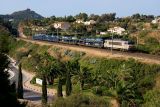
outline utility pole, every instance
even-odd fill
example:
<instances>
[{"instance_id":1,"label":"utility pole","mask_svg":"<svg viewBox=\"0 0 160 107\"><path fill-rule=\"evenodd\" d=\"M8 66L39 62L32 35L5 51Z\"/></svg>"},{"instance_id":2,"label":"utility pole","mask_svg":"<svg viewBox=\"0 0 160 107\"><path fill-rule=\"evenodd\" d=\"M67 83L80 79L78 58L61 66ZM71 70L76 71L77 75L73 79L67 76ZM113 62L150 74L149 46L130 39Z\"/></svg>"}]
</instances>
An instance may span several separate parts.
<instances>
[{"instance_id":1,"label":"utility pole","mask_svg":"<svg viewBox=\"0 0 160 107\"><path fill-rule=\"evenodd\" d=\"M75 23L76 27L75 37L76 35L77 37L77 23Z\"/></svg>"},{"instance_id":2,"label":"utility pole","mask_svg":"<svg viewBox=\"0 0 160 107\"><path fill-rule=\"evenodd\" d=\"M113 33L112 36L112 42L111 53L113 56Z\"/></svg>"},{"instance_id":3,"label":"utility pole","mask_svg":"<svg viewBox=\"0 0 160 107\"><path fill-rule=\"evenodd\" d=\"M139 38L137 34L137 47L139 43Z\"/></svg>"},{"instance_id":4,"label":"utility pole","mask_svg":"<svg viewBox=\"0 0 160 107\"><path fill-rule=\"evenodd\" d=\"M58 27L57 29L57 37L58 35Z\"/></svg>"}]
</instances>

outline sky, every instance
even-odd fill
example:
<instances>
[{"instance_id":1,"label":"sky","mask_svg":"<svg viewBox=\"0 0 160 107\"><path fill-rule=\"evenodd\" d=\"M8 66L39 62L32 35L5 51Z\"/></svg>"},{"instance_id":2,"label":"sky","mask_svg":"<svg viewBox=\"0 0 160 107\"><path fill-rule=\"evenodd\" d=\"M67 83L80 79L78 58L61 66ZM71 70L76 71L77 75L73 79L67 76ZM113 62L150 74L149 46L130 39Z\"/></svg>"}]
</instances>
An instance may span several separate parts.
<instances>
[{"instance_id":1,"label":"sky","mask_svg":"<svg viewBox=\"0 0 160 107\"><path fill-rule=\"evenodd\" d=\"M49 17L54 15L57 16L62 16L75 15L81 12L84 12L88 14L98 14L111 13L115 12L117 15L117 17L122 17L129 16L136 13L144 14L149 15L151 14L156 16L160 15L160 0L0 0L0 14L10 14L16 11L23 10L29 8L40 14L45 17Z\"/></svg>"}]
</instances>

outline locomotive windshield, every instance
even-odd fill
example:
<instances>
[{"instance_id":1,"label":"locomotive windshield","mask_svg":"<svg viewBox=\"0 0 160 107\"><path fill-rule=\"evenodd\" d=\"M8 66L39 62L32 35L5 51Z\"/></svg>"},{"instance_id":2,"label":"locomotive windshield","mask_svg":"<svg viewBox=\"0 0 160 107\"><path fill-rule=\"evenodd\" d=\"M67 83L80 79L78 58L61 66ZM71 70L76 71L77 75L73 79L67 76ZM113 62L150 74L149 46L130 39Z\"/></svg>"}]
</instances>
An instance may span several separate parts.
<instances>
[{"instance_id":1,"label":"locomotive windshield","mask_svg":"<svg viewBox=\"0 0 160 107\"><path fill-rule=\"evenodd\" d=\"M134 42L132 41L128 41L129 46L130 45L134 45Z\"/></svg>"}]
</instances>

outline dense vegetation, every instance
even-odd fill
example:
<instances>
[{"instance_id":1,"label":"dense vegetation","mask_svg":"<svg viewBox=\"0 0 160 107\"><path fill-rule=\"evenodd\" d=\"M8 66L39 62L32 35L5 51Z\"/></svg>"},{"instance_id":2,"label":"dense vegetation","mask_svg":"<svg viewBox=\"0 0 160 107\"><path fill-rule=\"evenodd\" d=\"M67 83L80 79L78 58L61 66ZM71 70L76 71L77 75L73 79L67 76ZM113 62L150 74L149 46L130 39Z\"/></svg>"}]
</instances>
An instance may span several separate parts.
<instances>
[{"instance_id":1,"label":"dense vegetation","mask_svg":"<svg viewBox=\"0 0 160 107\"><path fill-rule=\"evenodd\" d=\"M10 62L6 54L9 52L10 47L9 42L11 39L12 38L8 35L12 35L11 34L8 29L4 26L2 25L4 24L0 23L0 87L1 85L0 92L0 106L11 107L24 107L25 105L20 103L17 99L16 90L16 84L13 82L12 84L9 79L9 75L7 71L9 70L9 64Z\"/></svg>"},{"instance_id":2,"label":"dense vegetation","mask_svg":"<svg viewBox=\"0 0 160 107\"><path fill-rule=\"evenodd\" d=\"M140 40L138 41L140 42L137 46L137 50L139 50L143 52L153 54L160 55L160 40L159 31L146 30L144 31L140 31L138 36Z\"/></svg>"},{"instance_id":3,"label":"dense vegetation","mask_svg":"<svg viewBox=\"0 0 160 107\"><path fill-rule=\"evenodd\" d=\"M114 105L125 107L138 107L136 106L144 107L148 106L155 107L160 106L159 94L160 94L158 81L160 77L160 65L149 64L145 64L132 59L125 60L121 59L117 59L101 58L91 57L84 53L50 46L41 46L20 40L18 41L10 36L10 28L5 26L1 23L0 36L0 52L1 50L0 58L2 57L1 72L3 76L0 82L5 83L5 87L1 88L3 93L0 93L1 95L6 94L4 98L0 97L2 102L2 104L10 98L13 105L19 106L19 102L17 100L14 85L9 84L8 75L5 71L8 66L8 62L6 56L2 53L8 53L12 57L18 60L21 60L22 68L36 73L36 76L31 83L35 83L35 78L38 77L43 80L42 91L43 89L42 98L42 102L45 106L47 102L47 91L46 87L48 82L48 87L57 88L57 98L55 102L53 102L53 107L60 107L63 105L64 107L87 106L93 107L99 106L104 107ZM137 31L131 22L137 23L144 22L148 22L154 17L150 16L138 15L134 15L130 18L123 19L119 18L115 22L115 14L105 14L101 16L97 16L91 15L89 18L88 15L84 13L81 13L75 17L81 18L87 21L91 16L94 20L98 19L100 26L97 28L101 28L106 21L108 25L104 27L122 24L124 26L131 32ZM144 39L139 41L144 43L139 43L137 47L138 49L147 53L151 53L155 52L154 54L159 52L159 41L154 38L150 38L150 36L145 36L151 34L146 30L139 32L139 37ZM70 22L74 21L74 17L68 15L67 19L51 17L56 21L67 20ZM47 26L42 23L49 23L50 19L44 19L42 20L37 20L36 19L36 23L43 24L39 26ZM133 37L124 36L129 39ZM61 98L66 95L67 98ZM65 94L61 93L65 90ZM31 20L34 22L35 20ZM134 34L133 38L135 38Z\"/></svg>"},{"instance_id":4,"label":"dense vegetation","mask_svg":"<svg viewBox=\"0 0 160 107\"><path fill-rule=\"evenodd\" d=\"M71 25L70 29L66 31L66 30L64 31L60 29L59 28L60 35L65 35L74 36L72 35L81 36L99 36L99 32L105 32L110 28L115 26L119 26L126 29L129 33L135 32L143 29L143 23L147 23L152 21L154 18L154 16L152 15L145 15L135 14L131 16L124 18L120 18L116 17L116 13L111 13L107 14L97 15L93 14L89 15L85 13L79 13L78 15L72 16L59 17L53 16L49 18L45 18L40 20L31 20L28 22L24 22L24 26L25 25L32 28L33 27L41 27L48 28L45 30L39 30L38 32L46 32L49 34L56 33L56 29L53 27L53 23L56 22L69 22ZM85 21L93 20L97 23L87 26L83 25L85 24L79 23L75 23L76 20L80 20ZM36 31L32 31L33 35L35 33L37 33ZM108 34L107 34L103 36L108 36ZM25 27L24 28L25 30Z\"/></svg>"},{"instance_id":5,"label":"dense vegetation","mask_svg":"<svg viewBox=\"0 0 160 107\"><path fill-rule=\"evenodd\" d=\"M89 105L92 100L82 96L88 94L92 96L101 96L105 102L101 102L102 104L114 100L116 100L116 104L123 106L144 106L148 104L152 105L154 107L159 104L159 100L158 96L159 90L156 89L156 82L157 84L156 78L159 78L160 65L150 65L141 63L132 59L125 60L113 59L109 59L90 57L81 52L77 52L60 48L49 46L41 46L25 42L20 40L16 42L12 46L12 50L10 51L10 55L16 58L17 57L26 54L30 51L29 57L24 57L22 62L23 68L28 70L37 72L37 77L42 78L44 71L47 78L48 87L52 87L54 88L58 87L58 95L59 97L63 96L62 91L66 91L67 96L74 94L73 97L69 97L68 96L68 100L60 98L56 100L55 106L57 107L60 103L57 102L65 102L62 104L68 105L73 103L69 102L70 101L75 102L74 97L77 96L77 99L83 99L84 98L87 103L82 103ZM79 92L82 95L78 95ZM35 83L34 79L32 82ZM25 49L22 47L26 47ZM150 96L154 95L154 97ZM99 102L96 103L99 104ZM16 54L13 53L18 53ZM74 105L69 105L72 106Z\"/></svg>"},{"instance_id":6,"label":"dense vegetation","mask_svg":"<svg viewBox=\"0 0 160 107\"><path fill-rule=\"evenodd\" d=\"M91 95L86 95L88 94L84 95L79 93L80 94L74 94L70 96L65 99L66 98L60 98L55 100L53 104L53 107L109 107L109 102L106 102L108 101L104 99L106 98L101 98L97 96Z\"/></svg>"},{"instance_id":7,"label":"dense vegetation","mask_svg":"<svg viewBox=\"0 0 160 107\"><path fill-rule=\"evenodd\" d=\"M30 36L36 33L38 33L57 34L57 30L53 27L53 23L56 22L69 22L71 25L70 29L64 31L64 30L59 29L59 35L77 36L80 37L84 36L87 37L107 37L111 38L109 31L106 35L100 35L99 32L105 32L110 28L117 26L119 26L125 29L126 30L124 34L122 35L115 35L114 38L120 38L133 41L136 45L137 43L136 50L138 51L146 53L159 55L160 53L160 45L159 29L160 25L158 24L152 24L151 21L156 17L152 15L134 14L130 16L123 18L116 17L116 13L106 13L101 15L91 14L89 15L85 13L80 13L74 16L70 15L71 16L60 17L52 16L48 18L44 18L40 15L29 9L27 9L23 11L14 12L13 14L9 15L1 15L0 18L2 18L8 21L8 20L13 19L11 22L14 27L15 28L11 28L11 24L7 23L4 23L5 26L9 26L6 28L9 28L10 32L14 33L15 34L17 33L15 29L18 25L19 24L23 29L23 31L26 36ZM85 24L79 23L75 23L76 19L77 21L79 19L85 21L92 20L96 21L96 24L92 24L88 26L83 25ZM38 31L32 29L38 29L36 28L40 27ZM20 24L18 23L21 22Z\"/></svg>"},{"instance_id":8,"label":"dense vegetation","mask_svg":"<svg viewBox=\"0 0 160 107\"><path fill-rule=\"evenodd\" d=\"M7 56L2 53L0 53L0 62L1 60L0 67L0 87L1 85L0 92L0 106L13 107L24 107L24 104L20 104L20 103L17 99L16 94L15 83L12 83L11 85L9 78L8 80L9 76L9 75L7 71L8 70L8 66L9 62Z\"/></svg>"},{"instance_id":9,"label":"dense vegetation","mask_svg":"<svg viewBox=\"0 0 160 107\"><path fill-rule=\"evenodd\" d=\"M76 36L79 38L84 37L93 38L100 37L111 38L111 33L106 31L110 28L117 27L117 26L121 27L125 29L125 32L121 35L114 34L113 38L123 39L132 41L136 45L136 49L137 51L146 53L159 55L160 53L160 39L159 34L160 32L159 27L160 29L160 24L154 24L150 22L156 17L152 15L146 15L134 14L130 16L124 18L120 18L116 17L116 13L113 13L98 15L93 14L89 15L85 13L79 13L78 15L72 16L59 17L53 16L49 18L45 18L38 20L31 20L20 23L23 27L23 31L26 36L30 36L35 34L38 33L44 33L57 35L57 29L54 28L53 23L58 22L69 22L72 26L67 30L58 29L58 35L72 36ZM89 25L85 25L82 23L76 23L76 20L80 20L85 21L93 20L97 23ZM106 34L102 35L101 36L100 32L106 32ZM35 29L39 29L40 30L35 30Z\"/></svg>"}]
</instances>

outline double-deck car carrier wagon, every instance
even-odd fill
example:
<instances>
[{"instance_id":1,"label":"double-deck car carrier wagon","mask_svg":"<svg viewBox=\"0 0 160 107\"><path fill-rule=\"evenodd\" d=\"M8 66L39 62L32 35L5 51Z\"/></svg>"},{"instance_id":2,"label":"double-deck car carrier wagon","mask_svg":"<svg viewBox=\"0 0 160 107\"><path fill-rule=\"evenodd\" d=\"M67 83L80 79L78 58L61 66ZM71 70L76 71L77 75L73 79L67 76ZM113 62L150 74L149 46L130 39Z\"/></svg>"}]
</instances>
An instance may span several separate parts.
<instances>
[{"instance_id":1,"label":"double-deck car carrier wagon","mask_svg":"<svg viewBox=\"0 0 160 107\"><path fill-rule=\"evenodd\" d=\"M33 40L39 40L53 42L58 42L70 44L81 45L93 47L104 48L109 48L121 50L130 50L134 49L134 44L132 42L124 40L118 39L112 39L114 40L110 39L96 38L82 38L78 39L77 37L64 36L50 35L41 34L37 34L32 36Z\"/></svg>"}]
</instances>

